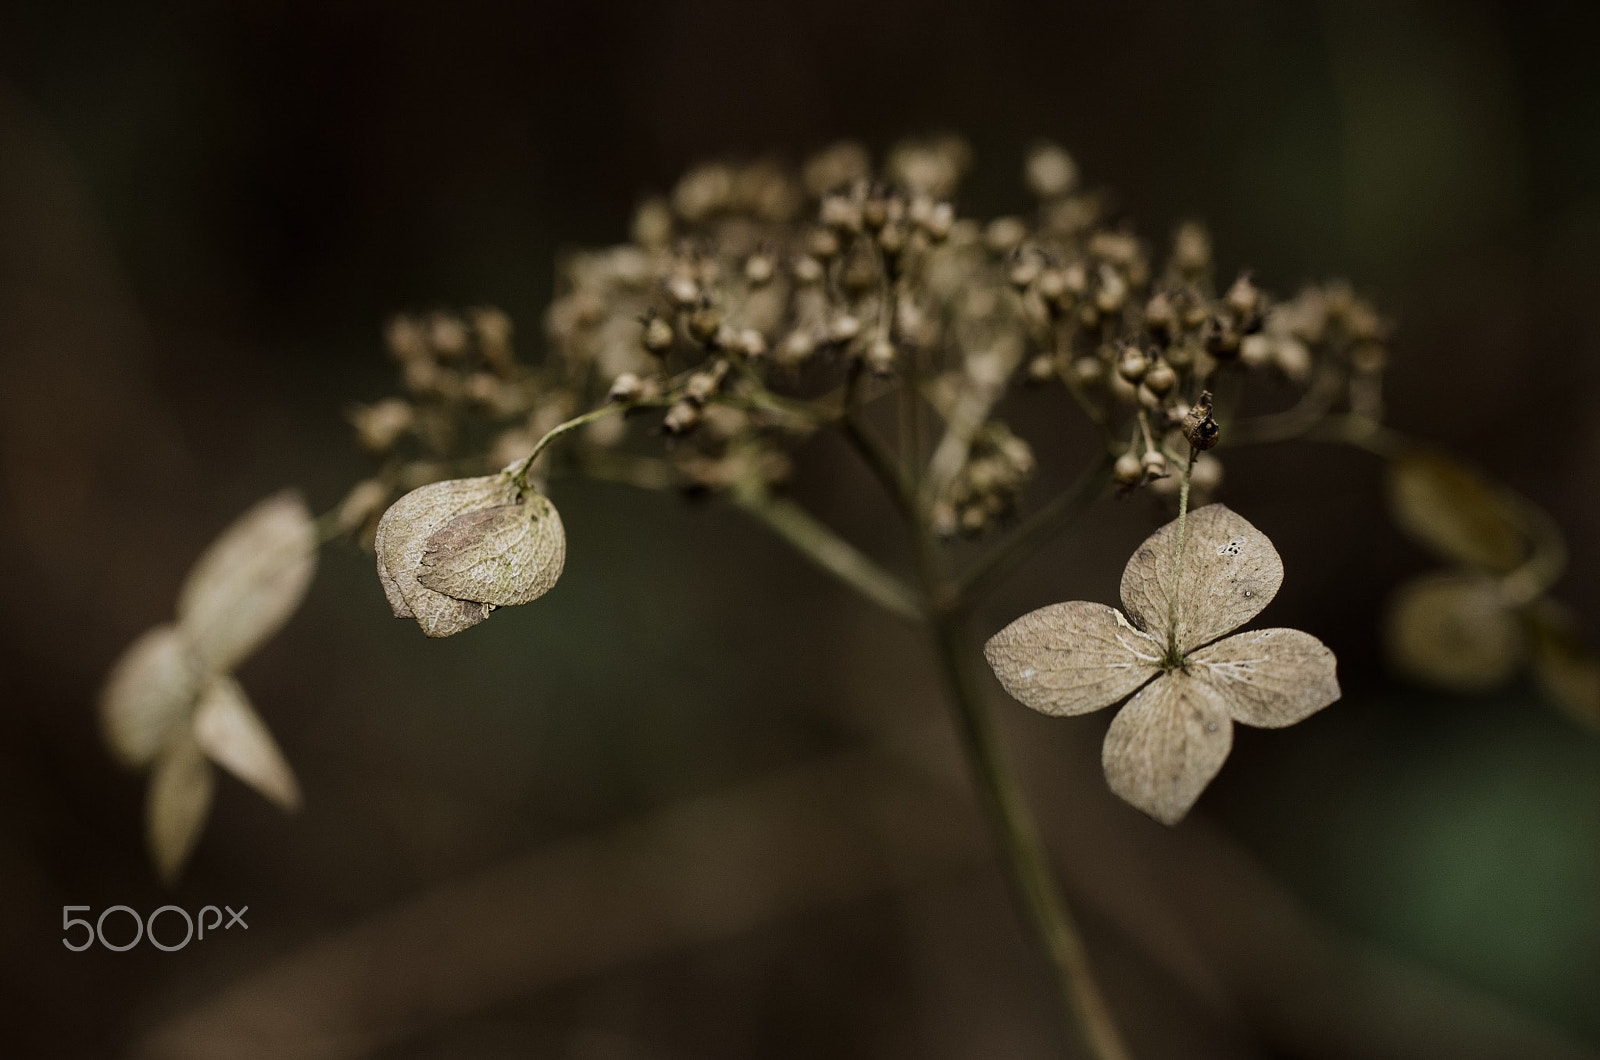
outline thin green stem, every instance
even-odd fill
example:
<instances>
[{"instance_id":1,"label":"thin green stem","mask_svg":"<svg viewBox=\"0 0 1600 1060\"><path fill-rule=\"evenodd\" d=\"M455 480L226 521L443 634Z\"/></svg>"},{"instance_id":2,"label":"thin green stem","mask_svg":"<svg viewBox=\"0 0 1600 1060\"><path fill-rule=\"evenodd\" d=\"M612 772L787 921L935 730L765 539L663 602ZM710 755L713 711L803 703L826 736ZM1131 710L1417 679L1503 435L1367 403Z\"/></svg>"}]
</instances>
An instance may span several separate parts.
<instances>
[{"instance_id":1,"label":"thin green stem","mask_svg":"<svg viewBox=\"0 0 1600 1060\"><path fill-rule=\"evenodd\" d=\"M640 403L626 405L619 403L610 403L576 416L554 427L538 440L527 457L507 468L514 483L521 487L526 487L529 470L541 453L557 438L606 416L634 407L640 407Z\"/></svg>"},{"instance_id":2,"label":"thin green stem","mask_svg":"<svg viewBox=\"0 0 1600 1060\"><path fill-rule=\"evenodd\" d=\"M983 688L959 614L938 611L932 619L936 651L949 688L958 724L986 817L1023 910L1046 957L1076 1033L1096 1060L1130 1060L1131 1056L1120 1035L1107 1002L1096 981L1082 935L1061 892L1037 828L1018 783L1005 760L993 722L983 700Z\"/></svg>"},{"instance_id":3,"label":"thin green stem","mask_svg":"<svg viewBox=\"0 0 1600 1060\"><path fill-rule=\"evenodd\" d=\"M731 494L734 503L761 521L818 566L834 575L865 598L902 618L919 623L925 616L925 608L917 593L838 535L798 504L757 489L735 489Z\"/></svg>"},{"instance_id":4,"label":"thin green stem","mask_svg":"<svg viewBox=\"0 0 1600 1060\"><path fill-rule=\"evenodd\" d=\"M1174 575L1169 603L1168 661L1178 662L1178 608L1186 547L1187 520L1192 471L1198 452L1190 445L1188 457L1185 461L1180 484L1177 541L1177 554L1174 565Z\"/></svg>"}]
</instances>

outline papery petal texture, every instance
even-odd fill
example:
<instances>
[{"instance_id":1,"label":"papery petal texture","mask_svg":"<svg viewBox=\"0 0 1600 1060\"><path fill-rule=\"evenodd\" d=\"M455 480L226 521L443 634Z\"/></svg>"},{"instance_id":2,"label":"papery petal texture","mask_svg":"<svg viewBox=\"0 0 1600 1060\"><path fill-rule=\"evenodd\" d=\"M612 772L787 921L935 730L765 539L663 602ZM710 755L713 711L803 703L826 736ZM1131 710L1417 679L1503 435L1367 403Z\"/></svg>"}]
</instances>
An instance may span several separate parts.
<instances>
[{"instance_id":1,"label":"papery petal texture","mask_svg":"<svg viewBox=\"0 0 1600 1060\"><path fill-rule=\"evenodd\" d=\"M168 744L157 761L149 783L146 805L146 833L152 858L162 879L169 882L176 879L198 840L212 803L215 785L214 771L194 738L185 730L181 736Z\"/></svg>"},{"instance_id":2,"label":"papery petal texture","mask_svg":"<svg viewBox=\"0 0 1600 1060\"><path fill-rule=\"evenodd\" d=\"M1254 727L1277 728L1293 725L1340 698L1334 654L1317 638L1294 629L1274 628L1237 633L1194 652L1184 666L1191 676L1212 686L1221 694L1234 720Z\"/></svg>"},{"instance_id":3,"label":"papery petal texture","mask_svg":"<svg viewBox=\"0 0 1600 1060\"><path fill-rule=\"evenodd\" d=\"M1144 687L1113 719L1103 743L1102 762L1109 786L1121 798L1168 826L1182 819L1223 764L1231 748L1232 725L1227 704L1215 687L1175 670Z\"/></svg>"},{"instance_id":4,"label":"papery petal texture","mask_svg":"<svg viewBox=\"0 0 1600 1060\"><path fill-rule=\"evenodd\" d=\"M1135 625L1165 646L1176 617L1175 645L1184 654L1223 635L1251 620L1272 600L1284 580L1281 558L1267 536L1222 504L1212 504L1188 513L1181 586L1174 584L1178 544L1178 522L1168 523L1148 538L1135 552L1124 571L1120 592L1129 617Z\"/></svg>"},{"instance_id":5,"label":"papery petal texture","mask_svg":"<svg viewBox=\"0 0 1600 1060\"><path fill-rule=\"evenodd\" d=\"M266 726L253 709L239 684L230 677L214 678L201 695L193 723L193 736L207 757L259 792L286 809L297 809L300 803L300 791L292 771Z\"/></svg>"},{"instance_id":6,"label":"papery petal texture","mask_svg":"<svg viewBox=\"0 0 1600 1060\"><path fill-rule=\"evenodd\" d=\"M175 731L185 725L198 693L203 675L186 638L172 625L162 625L149 630L125 649L110 671L100 699L101 723L108 743L119 759L132 766L148 765Z\"/></svg>"},{"instance_id":7,"label":"papery petal texture","mask_svg":"<svg viewBox=\"0 0 1600 1060\"><path fill-rule=\"evenodd\" d=\"M566 548L564 530L558 513L546 497L530 491L520 503L473 510L457 515L427 539L416 578L426 588L462 599L502 606L526 604L553 588L563 570Z\"/></svg>"},{"instance_id":8,"label":"papery petal texture","mask_svg":"<svg viewBox=\"0 0 1600 1060\"><path fill-rule=\"evenodd\" d=\"M426 587L416 578L430 538L462 513L512 503L517 495L508 475L503 474L437 482L416 489L399 498L381 517L375 540L379 577L396 617L413 617L429 637L447 637L481 622L493 608L481 602L461 599Z\"/></svg>"},{"instance_id":9,"label":"papery petal texture","mask_svg":"<svg viewBox=\"0 0 1600 1060\"><path fill-rule=\"evenodd\" d=\"M1091 712L1120 701L1155 676L1163 649L1153 639L1133 627L1119 611L1104 604L1074 601L1051 605L1023 615L996 634L985 644L985 655L1007 692L1030 708L1050 715L1075 715Z\"/></svg>"},{"instance_id":10,"label":"papery petal texture","mask_svg":"<svg viewBox=\"0 0 1600 1060\"><path fill-rule=\"evenodd\" d=\"M228 527L197 560L180 591L177 607L178 623L209 672L229 672L282 627L304 598L317 566L316 527L303 499L295 491L285 491L261 501Z\"/></svg>"}]
</instances>

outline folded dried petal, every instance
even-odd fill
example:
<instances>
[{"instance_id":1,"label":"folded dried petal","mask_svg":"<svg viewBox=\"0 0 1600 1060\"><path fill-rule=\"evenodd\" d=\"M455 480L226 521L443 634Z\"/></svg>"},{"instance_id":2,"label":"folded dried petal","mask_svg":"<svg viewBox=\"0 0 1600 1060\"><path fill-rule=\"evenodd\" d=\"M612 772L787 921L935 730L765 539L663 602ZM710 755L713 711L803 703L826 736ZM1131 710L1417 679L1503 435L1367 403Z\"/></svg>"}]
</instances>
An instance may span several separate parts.
<instances>
[{"instance_id":1,"label":"folded dried petal","mask_svg":"<svg viewBox=\"0 0 1600 1060\"><path fill-rule=\"evenodd\" d=\"M1340 698L1335 656L1320 640L1299 630L1276 628L1248 631L1227 637L1190 655L1185 666L1190 675L1213 686L1221 693L1234 720L1254 727L1277 728L1293 725Z\"/></svg>"},{"instance_id":2,"label":"folded dried petal","mask_svg":"<svg viewBox=\"0 0 1600 1060\"><path fill-rule=\"evenodd\" d=\"M378 573L396 617L414 617L428 637L446 637L481 622L493 607L426 588L416 577L430 537L463 512L511 503L516 495L508 475L503 474L437 482L415 489L398 499L380 519L376 539Z\"/></svg>"},{"instance_id":3,"label":"folded dried petal","mask_svg":"<svg viewBox=\"0 0 1600 1060\"><path fill-rule=\"evenodd\" d=\"M1283 583L1282 560L1266 535L1222 504L1211 504L1188 513L1181 586L1177 587L1176 634L1174 641L1179 652L1186 653L1240 627L1267 606ZM1175 520L1155 532L1137 549L1125 569L1121 585L1121 597L1132 623L1166 646L1172 626L1174 583L1178 543L1178 524Z\"/></svg>"},{"instance_id":4,"label":"folded dried petal","mask_svg":"<svg viewBox=\"0 0 1600 1060\"><path fill-rule=\"evenodd\" d=\"M170 883L176 879L198 839L209 812L214 792L215 779L213 770L196 741L185 730L180 737L171 742L163 752L152 774L147 794L146 811L147 839L151 855L161 879Z\"/></svg>"},{"instance_id":5,"label":"folded dried petal","mask_svg":"<svg viewBox=\"0 0 1600 1060\"><path fill-rule=\"evenodd\" d=\"M241 687L230 677L215 677L202 692L193 725L194 739L210 759L265 796L288 810L299 809L300 791L292 771L265 725L250 705Z\"/></svg>"},{"instance_id":6,"label":"folded dried petal","mask_svg":"<svg viewBox=\"0 0 1600 1060\"><path fill-rule=\"evenodd\" d=\"M100 713L105 738L116 756L130 766L148 765L174 733L182 728L193 708L202 676L188 643L174 625L154 627L132 643L113 665L101 694Z\"/></svg>"},{"instance_id":7,"label":"folded dried petal","mask_svg":"<svg viewBox=\"0 0 1600 1060\"><path fill-rule=\"evenodd\" d=\"M304 598L316 568L316 534L313 519L302 498L295 491L285 491L261 501L228 527L195 563L180 592L177 609L179 624L195 646L197 655L211 672L228 672L282 627Z\"/></svg>"},{"instance_id":8,"label":"folded dried petal","mask_svg":"<svg viewBox=\"0 0 1600 1060\"><path fill-rule=\"evenodd\" d=\"M1005 689L1023 704L1048 715L1075 715L1097 710L1120 701L1157 674L1163 647L1131 625L1118 610L1099 603L1074 601L1051 605L1023 615L996 634L985 645L985 655Z\"/></svg>"},{"instance_id":9,"label":"folded dried petal","mask_svg":"<svg viewBox=\"0 0 1600 1060\"><path fill-rule=\"evenodd\" d=\"M529 490L522 502L473 510L457 516L427 539L416 579L425 587L458 598L502 606L526 604L552 589L564 567L566 546L563 526L554 506L543 496Z\"/></svg>"},{"instance_id":10,"label":"folded dried petal","mask_svg":"<svg viewBox=\"0 0 1600 1060\"><path fill-rule=\"evenodd\" d=\"M1114 718L1103 743L1102 762L1109 786L1118 796L1162 823L1172 825L1182 819L1221 767L1231 748L1232 725L1227 705L1215 687L1174 670L1143 688Z\"/></svg>"},{"instance_id":11,"label":"folded dried petal","mask_svg":"<svg viewBox=\"0 0 1600 1060\"><path fill-rule=\"evenodd\" d=\"M1451 691L1482 692L1509 680L1521 662L1525 647L1524 633L1514 614L1508 609L1495 581L1479 576L1447 573L1422 577L1397 590L1387 615L1387 646L1394 666L1412 678Z\"/></svg>"}]
</instances>

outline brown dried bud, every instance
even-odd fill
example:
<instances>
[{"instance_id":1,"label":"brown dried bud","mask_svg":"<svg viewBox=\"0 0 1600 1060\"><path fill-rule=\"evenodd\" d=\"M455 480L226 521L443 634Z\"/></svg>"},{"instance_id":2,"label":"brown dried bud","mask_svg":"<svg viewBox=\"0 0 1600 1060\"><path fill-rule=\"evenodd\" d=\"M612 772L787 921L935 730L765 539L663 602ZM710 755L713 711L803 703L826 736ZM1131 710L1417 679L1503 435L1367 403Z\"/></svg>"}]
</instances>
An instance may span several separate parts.
<instances>
[{"instance_id":1,"label":"brown dried bud","mask_svg":"<svg viewBox=\"0 0 1600 1060\"><path fill-rule=\"evenodd\" d=\"M886 339L880 338L872 343L865 355L865 364L867 368L873 375L881 377L890 375L894 369L896 357L894 344Z\"/></svg>"},{"instance_id":2,"label":"brown dried bud","mask_svg":"<svg viewBox=\"0 0 1600 1060\"><path fill-rule=\"evenodd\" d=\"M694 339L702 343L709 343L717 334L722 322L721 310L709 303L703 303L691 313L687 322L687 330Z\"/></svg>"},{"instance_id":3,"label":"brown dried bud","mask_svg":"<svg viewBox=\"0 0 1600 1060\"><path fill-rule=\"evenodd\" d=\"M1181 427L1184 437L1197 452L1212 449L1219 441L1220 429L1213 416L1213 400L1210 391L1203 391L1199 399L1184 418Z\"/></svg>"},{"instance_id":4,"label":"brown dried bud","mask_svg":"<svg viewBox=\"0 0 1600 1060\"><path fill-rule=\"evenodd\" d=\"M1124 488L1131 488L1138 485L1143 480L1144 474L1143 465L1138 455L1129 450L1118 457L1114 464L1112 473L1114 481Z\"/></svg>"},{"instance_id":5,"label":"brown dried bud","mask_svg":"<svg viewBox=\"0 0 1600 1060\"><path fill-rule=\"evenodd\" d=\"M1168 470L1167 462L1163 454L1155 450L1149 450L1144 453L1141 462L1142 469L1150 478L1159 478L1165 476Z\"/></svg>"},{"instance_id":6,"label":"brown dried bud","mask_svg":"<svg viewBox=\"0 0 1600 1060\"><path fill-rule=\"evenodd\" d=\"M1122 350L1117 361L1118 374L1129 383L1138 383L1145 375L1149 366L1149 360L1143 351L1136 346L1129 345Z\"/></svg>"},{"instance_id":7,"label":"brown dried bud","mask_svg":"<svg viewBox=\"0 0 1600 1060\"><path fill-rule=\"evenodd\" d=\"M744 267L744 275L747 282L753 286L760 287L771 281L775 271L775 262L770 254L758 253L747 258Z\"/></svg>"},{"instance_id":8,"label":"brown dried bud","mask_svg":"<svg viewBox=\"0 0 1600 1060\"><path fill-rule=\"evenodd\" d=\"M450 358L461 355L467 350L469 343L469 332L460 318L450 313L438 312L431 315L428 327L428 341L435 352L441 357Z\"/></svg>"},{"instance_id":9,"label":"brown dried bud","mask_svg":"<svg viewBox=\"0 0 1600 1060\"><path fill-rule=\"evenodd\" d=\"M688 400L681 400L670 407L663 421L663 427L670 435L679 436L689 433L701 423L702 413L699 406Z\"/></svg>"},{"instance_id":10,"label":"brown dried bud","mask_svg":"<svg viewBox=\"0 0 1600 1060\"><path fill-rule=\"evenodd\" d=\"M825 278L825 270L821 261L811 256L802 256L795 261L792 268L793 277L797 283L808 286L819 283Z\"/></svg>"},{"instance_id":11,"label":"brown dried bud","mask_svg":"<svg viewBox=\"0 0 1600 1060\"><path fill-rule=\"evenodd\" d=\"M626 372L617 376L608 392L608 401L619 404L631 404L638 400L643 390L643 382L637 374L630 372Z\"/></svg>"},{"instance_id":12,"label":"brown dried bud","mask_svg":"<svg viewBox=\"0 0 1600 1060\"><path fill-rule=\"evenodd\" d=\"M350 417L361 445L372 453L381 454L392 448L402 435L412 427L415 421L412 408L406 401L396 398L388 398L369 406L359 406L351 412Z\"/></svg>"},{"instance_id":13,"label":"brown dried bud","mask_svg":"<svg viewBox=\"0 0 1600 1060\"><path fill-rule=\"evenodd\" d=\"M1177 372L1164 360L1158 358L1145 374L1142 383L1158 396L1165 396L1177 384Z\"/></svg>"},{"instance_id":14,"label":"brown dried bud","mask_svg":"<svg viewBox=\"0 0 1600 1060\"><path fill-rule=\"evenodd\" d=\"M659 355L670 349L674 341L674 332L671 324L661 316L652 313L643 323L642 344L647 351Z\"/></svg>"},{"instance_id":15,"label":"brown dried bud","mask_svg":"<svg viewBox=\"0 0 1600 1060\"><path fill-rule=\"evenodd\" d=\"M1027 365L1026 376L1027 381L1032 384L1041 384L1047 382L1055 376L1055 367L1053 358L1047 354L1039 354L1032 358Z\"/></svg>"},{"instance_id":16,"label":"brown dried bud","mask_svg":"<svg viewBox=\"0 0 1600 1060\"><path fill-rule=\"evenodd\" d=\"M1097 384L1104 380L1106 373L1106 365L1099 357L1091 356L1082 356L1073 361L1071 368L1073 378L1078 384L1087 386Z\"/></svg>"}]
</instances>

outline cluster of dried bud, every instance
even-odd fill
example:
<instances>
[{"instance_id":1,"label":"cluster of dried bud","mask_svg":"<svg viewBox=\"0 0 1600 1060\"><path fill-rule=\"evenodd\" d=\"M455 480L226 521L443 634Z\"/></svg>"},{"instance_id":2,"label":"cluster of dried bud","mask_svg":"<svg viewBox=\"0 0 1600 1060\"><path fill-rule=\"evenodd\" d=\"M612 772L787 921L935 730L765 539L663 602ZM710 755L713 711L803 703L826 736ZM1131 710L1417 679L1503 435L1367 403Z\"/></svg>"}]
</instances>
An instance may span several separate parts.
<instances>
[{"instance_id":1,"label":"cluster of dried bud","mask_svg":"<svg viewBox=\"0 0 1600 1060\"><path fill-rule=\"evenodd\" d=\"M316 530L299 494L284 492L259 503L230 526L196 562L179 593L175 622L154 627L129 646L112 668L101 696L101 718L106 740L115 754L129 766L152 769L146 808L147 836L153 860L164 879L175 879L198 838L210 809L215 781L211 763L217 763L285 809L297 809L301 796L291 769L231 672L286 622L305 596L316 567Z\"/></svg>"}]
</instances>

